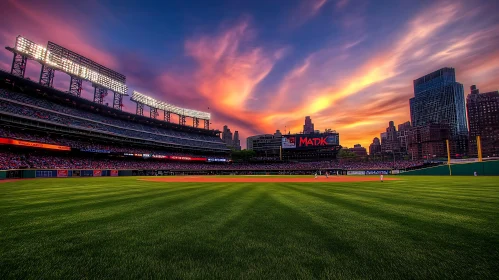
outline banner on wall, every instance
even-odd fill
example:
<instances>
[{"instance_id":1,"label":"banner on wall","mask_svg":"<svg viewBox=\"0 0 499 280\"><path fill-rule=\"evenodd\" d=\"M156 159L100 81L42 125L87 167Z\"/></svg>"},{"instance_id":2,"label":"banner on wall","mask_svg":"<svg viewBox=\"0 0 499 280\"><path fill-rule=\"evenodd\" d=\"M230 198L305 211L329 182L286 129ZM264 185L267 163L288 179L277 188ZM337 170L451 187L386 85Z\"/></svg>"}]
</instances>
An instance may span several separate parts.
<instances>
[{"instance_id":1,"label":"banner on wall","mask_svg":"<svg viewBox=\"0 0 499 280\"><path fill-rule=\"evenodd\" d=\"M102 170L93 170L93 175L94 177L98 177L102 176Z\"/></svg>"},{"instance_id":2,"label":"banner on wall","mask_svg":"<svg viewBox=\"0 0 499 280\"><path fill-rule=\"evenodd\" d=\"M57 170L57 177L68 177L68 170Z\"/></svg>"},{"instance_id":3,"label":"banner on wall","mask_svg":"<svg viewBox=\"0 0 499 280\"><path fill-rule=\"evenodd\" d=\"M118 176L118 170L110 170L110 176Z\"/></svg>"},{"instance_id":4,"label":"banner on wall","mask_svg":"<svg viewBox=\"0 0 499 280\"><path fill-rule=\"evenodd\" d=\"M380 174L386 175L390 174L390 171L388 170L369 170L365 171L365 174L368 175L382 175Z\"/></svg>"},{"instance_id":5,"label":"banner on wall","mask_svg":"<svg viewBox=\"0 0 499 280\"><path fill-rule=\"evenodd\" d=\"M347 175L366 175L366 172L364 171L358 171L354 170L352 171L347 171Z\"/></svg>"},{"instance_id":6,"label":"banner on wall","mask_svg":"<svg viewBox=\"0 0 499 280\"><path fill-rule=\"evenodd\" d=\"M31 147L47 149L55 150L59 150L70 151L71 149L70 147L66 146L55 145L42 143L26 141L19 140L6 138L0 138L0 144L4 144L11 145L20 146Z\"/></svg>"}]
</instances>

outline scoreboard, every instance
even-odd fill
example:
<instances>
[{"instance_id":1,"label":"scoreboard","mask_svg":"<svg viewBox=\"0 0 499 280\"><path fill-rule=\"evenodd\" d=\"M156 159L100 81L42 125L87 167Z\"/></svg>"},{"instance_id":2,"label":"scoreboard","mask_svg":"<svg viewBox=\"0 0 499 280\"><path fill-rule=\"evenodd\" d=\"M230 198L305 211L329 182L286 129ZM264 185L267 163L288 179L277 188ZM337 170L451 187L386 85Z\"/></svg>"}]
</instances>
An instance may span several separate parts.
<instances>
[{"instance_id":1,"label":"scoreboard","mask_svg":"<svg viewBox=\"0 0 499 280\"><path fill-rule=\"evenodd\" d=\"M339 133L322 133L320 134L305 134L283 135L282 138L282 149L296 149L305 150L309 149L311 150L335 148L335 147L339 146Z\"/></svg>"}]
</instances>

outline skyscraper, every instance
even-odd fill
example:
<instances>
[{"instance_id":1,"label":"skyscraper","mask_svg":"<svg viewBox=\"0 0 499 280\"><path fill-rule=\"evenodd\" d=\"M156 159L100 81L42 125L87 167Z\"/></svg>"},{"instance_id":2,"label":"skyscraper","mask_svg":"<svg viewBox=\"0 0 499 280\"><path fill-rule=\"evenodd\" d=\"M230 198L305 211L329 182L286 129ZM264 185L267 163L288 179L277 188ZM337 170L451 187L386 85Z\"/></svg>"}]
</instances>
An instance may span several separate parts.
<instances>
[{"instance_id":1,"label":"skyscraper","mask_svg":"<svg viewBox=\"0 0 499 280\"><path fill-rule=\"evenodd\" d=\"M388 126L386 130L386 138L383 145L382 152L396 152L400 151L400 145L396 128L393 121L390 121Z\"/></svg>"},{"instance_id":2,"label":"skyscraper","mask_svg":"<svg viewBox=\"0 0 499 280\"><path fill-rule=\"evenodd\" d=\"M453 153L458 154L462 154L467 152L467 142L468 133L463 85L455 81L455 68L443 68L414 80L414 97L410 99L410 104L411 120L414 127L425 126L431 124L447 124L450 129L450 137Z\"/></svg>"},{"instance_id":3,"label":"skyscraper","mask_svg":"<svg viewBox=\"0 0 499 280\"><path fill-rule=\"evenodd\" d=\"M314 133L314 124L313 124L311 119L310 116L306 116L305 119L305 123L303 127L303 134L310 134Z\"/></svg>"},{"instance_id":4,"label":"skyscraper","mask_svg":"<svg viewBox=\"0 0 499 280\"><path fill-rule=\"evenodd\" d=\"M223 128L222 135L222 139L225 144L229 147L233 147L233 136L231 131L226 124Z\"/></svg>"},{"instance_id":5,"label":"skyscraper","mask_svg":"<svg viewBox=\"0 0 499 280\"><path fill-rule=\"evenodd\" d=\"M403 152L407 152L408 148L408 144L407 140L409 132L411 128L411 124L408 120L407 122L398 125L398 140L400 144L400 150Z\"/></svg>"},{"instance_id":6,"label":"skyscraper","mask_svg":"<svg viewBox=\"0 0 499 280\"><path fill-rule=\"evenodd\" d=\"M455 81L455 68L443 68L414 80L414 97L410 99L410 105L411 119L413 126L423 126L432 123L442 123L449 124L451 132L451 136L467 135L468 131L466 119L466 114L463 85Z\"/></svg>"},{"instance_id":7,"label":"skyscraper","mask_svg":"<svg viewBox=\"0 0 499 280\"><path fill-rule=\"evenodd\" d=\"M240 141L239 136L239 132L236 130L234 133L233 143L233 147L236 151L240 151L241 149Z\"/></svg>"},{"instance_id":8,"label":"skyscraper","mask_svg":"<svg viewBox=\"0 0 499 280\"><path fill-rule=\"evenodd\" d=\"M476 156L477 154L477 146L476 137L481 136L482 156L495 156L499 155L499 92L497 91L482 93L480 94L478 89L474 85L470 87L471 92L467 97L467 109L469 125L469 155Z\"/></svg>"},{"instance_id":9,"label":"skyscraper","mask_svg":"<svg viewBox=\"0 0 499 280\"><path fill-rule=\"evenodd\" d=\"M369 147L369 155L371 156L382 153L381 152L381 146L380 139L376 137L375 137Z\"/></svg>"}]
</instances>

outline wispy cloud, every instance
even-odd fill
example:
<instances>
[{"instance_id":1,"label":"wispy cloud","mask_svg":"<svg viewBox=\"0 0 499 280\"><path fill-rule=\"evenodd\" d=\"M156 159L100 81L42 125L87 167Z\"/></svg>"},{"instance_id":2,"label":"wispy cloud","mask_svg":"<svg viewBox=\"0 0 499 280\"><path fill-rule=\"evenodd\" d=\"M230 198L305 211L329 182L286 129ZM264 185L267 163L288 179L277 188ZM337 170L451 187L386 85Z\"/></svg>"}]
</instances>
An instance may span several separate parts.
<instances>
[{"instance_id":1,"label":"wispy cloud","mask_svg":"<svg viewBox=\"0 0 499 280\"><path fill-rule=\"evenodd\" d=\"M326 4L329 0L302 0L300 4L294 9L292 9L291 14L289 18L289 26L294 27L300 26L316 16Z\"/></svg>"}]
</instances>

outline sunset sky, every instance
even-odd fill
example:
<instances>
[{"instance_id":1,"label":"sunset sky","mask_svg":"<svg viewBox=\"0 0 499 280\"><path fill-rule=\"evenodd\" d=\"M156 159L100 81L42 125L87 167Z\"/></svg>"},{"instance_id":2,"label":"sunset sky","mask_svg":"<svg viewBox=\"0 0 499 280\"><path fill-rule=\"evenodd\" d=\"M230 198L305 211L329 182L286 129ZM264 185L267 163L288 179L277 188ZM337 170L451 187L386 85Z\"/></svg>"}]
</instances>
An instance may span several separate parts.
<instances>
[{"instance_id":1,"label":"sunset sky","mask_svg":"<svg viewBox=\"0 0 499 280\"><path fill-rule=\"evenodd\" d=\"M367 146L393 120L397 124L409 120L409 98L413 96L412 80L445 66L456 68L457 80L464 84L466 94L473 83L483 92L499 89L499 1L427 1L307 0L145 1L98 1L37 1L7 0L0 3L0 44L12 47L18 34L43 45L49 40L68 48L126 75L130 94L135 90L163 101L198 110L208 110L212 115L212 128L221 129L224 124L241 133L243 147L247 136L287 129L295 133L301 131L305 115L310 115L317 129L333 128L340 133L340 145L350 147L357 143ZM58 71L55 78L55 87L67 90L70 77ZM13 55L4 49L0 54L0 68L9 70ZM40 66L33 62L28 64L28 75L33 79L39 79ZM134 104L126 97L125 110L135 111ZM91 98L92 87L86 82L84 97Z\"/></svg>"}]
</instances>

